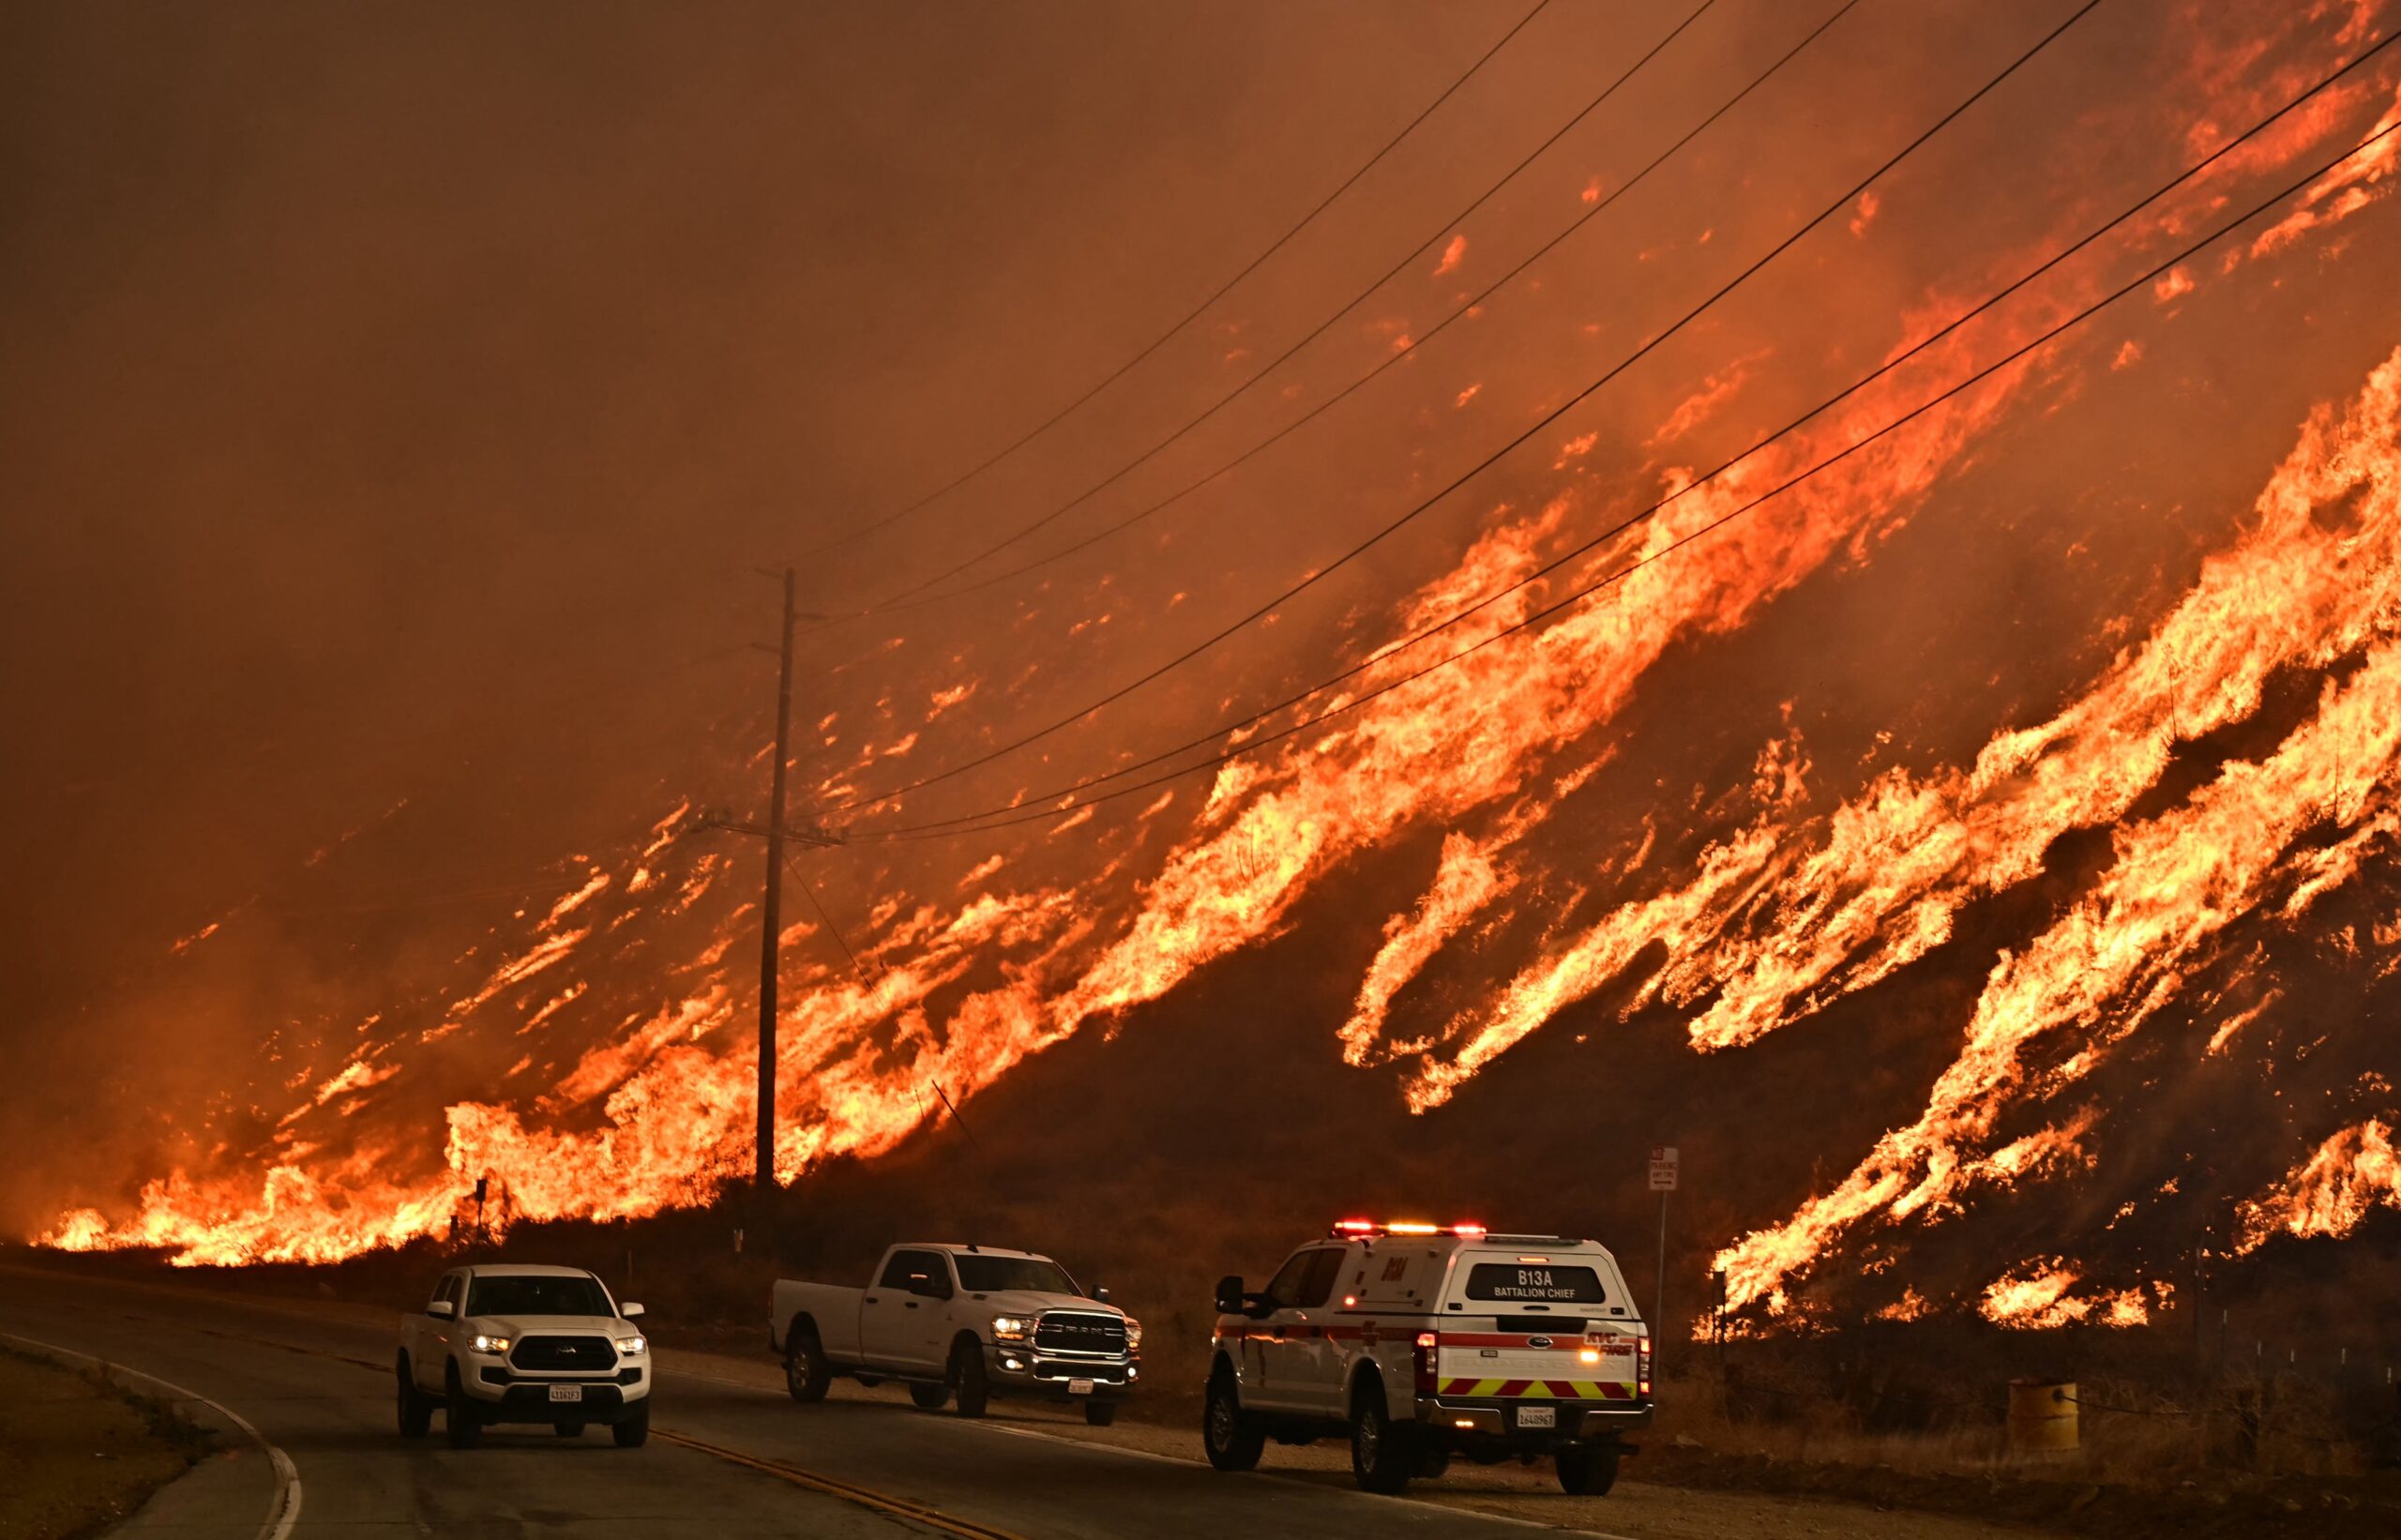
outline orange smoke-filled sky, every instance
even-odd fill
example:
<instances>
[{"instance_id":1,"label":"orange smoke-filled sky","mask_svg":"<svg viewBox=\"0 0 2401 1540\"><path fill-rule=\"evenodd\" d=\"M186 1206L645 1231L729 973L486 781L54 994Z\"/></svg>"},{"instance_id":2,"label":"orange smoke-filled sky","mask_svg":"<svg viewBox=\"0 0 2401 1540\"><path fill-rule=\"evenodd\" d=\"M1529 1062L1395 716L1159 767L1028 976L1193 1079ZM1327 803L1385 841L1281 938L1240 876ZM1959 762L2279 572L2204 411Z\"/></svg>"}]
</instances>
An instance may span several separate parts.
<instances>
[{"instance_id":1,"label":"orange smoke-filled sky","mask_svg":"<svg viewBox=\"0 0 2401 1540\"><path fill-rule=\"evenodd\" d=\"M743 1021L754 978L756 851L691 830L692 808L760 806L775 594L753 569L799 557L802 608L833 614L908 592L1093 486L1107 486L971 576L1058 551L1189 486L1396 355L1360 392L1121 535L959 598L803 628L794 803L870 834L1052 791L1273 702L1510 582L1743 450L2162 184L2401 22L2395 8L2105 2L1866 191L1849 189L2078 8L1864 0L1629 193L1637 172L1842 8L1722 0L1464 221L1456 216L1686 16L1690 8L1550 6L1293 241L1059 428L936 503L832 550L816 549L944 486L1079 398L1290 228L1527 13L1504 5L556 8L340 15L269 8L161 20L53 7L2 23L5 575L6 1011L0 1230L179 1211L274 1245L276 1204L355 1203L381 1239L435 1223L459 1174L501 1171L529 1212L633 1212L745 1155ZM1802 891L1880 793L1992 799L1976 850L2144 818L2164 766L2048 823L1968 777L1989 741L2081 710L2242 535L2313 412L2351 402L2401 340L2385 158L2277 210L1926 418L1591 605L1250 761L1049 822L806 858L836 924L870 954L855 977L804 895L789 894L792 1051L812 1077L790 1166L904 1135L931 1080L972 1092L1088 1021L1122 1024L1232 953L1306 927L1304 900L1350 878L1358 925L1324 963L1347 1006L1291 1025L1426 1109L1665 943L1640 1003L1690 1009L1696 1051L1744 1044L1933 951L1965 897L2014 886L2024 866L1956 872L1887 909ZM1992 315L1561 575L1349 683L1360 692L1690 531L2019 343L2378 127L2401 74L2388 55ZM1472 469L1826 208L1835 215L1514 453L1306 594L1118 704L891 806L872 799L1051 722L1210 636ZM2009 1005L2000 986L1926 1026L1929 1059L1880 1127L1911 1127L1958 1043ZM1111 476L1340 310L1321 338L1162 453ZM2342 654L2290 642L2296 667L2358 667L2369 621L2318 616ZM1760 936L1761 893L1824 930L1798 961ZM1825 1196L1795 1188L1759 1225Z\"/></svg>"}]
</instances>

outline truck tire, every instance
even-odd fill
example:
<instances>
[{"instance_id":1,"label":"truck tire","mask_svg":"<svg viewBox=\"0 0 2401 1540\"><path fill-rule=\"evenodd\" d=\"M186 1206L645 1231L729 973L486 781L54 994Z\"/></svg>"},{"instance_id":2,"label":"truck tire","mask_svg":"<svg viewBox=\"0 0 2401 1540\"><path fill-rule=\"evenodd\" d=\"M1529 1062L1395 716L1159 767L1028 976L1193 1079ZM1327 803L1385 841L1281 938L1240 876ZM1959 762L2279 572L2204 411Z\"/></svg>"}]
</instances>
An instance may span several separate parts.
<instances>
[{"instance_id":1,"label":"truck tire","mask_svg":"<svg viewBox=\"0 0 2401 1540\"><path fill-rule=\"evenodd\" d=\"M1099 1427L1110 1427L1114 1422L1117 1409L1115 1403L1089 1399L1083 1407L1084 1419L1089 1426Z\"/></svg>"},{"instance_id":2,"label":"truck tire","mask_svg":"<svg viewBox=\"0 0 2401 1540\"><path fill-rule=\"evenodd\" d=\"M1380 1381L1367 1378L1354 1389L1351 1428L1352 1464L1357 1485L1365 1491L1386 1495L1397 1494L1405 1488L1416 1466L1415 1424L1395 1425L1388 1416Z\"/></svg>"},{"instance_id":3,"label":"truck tire","mask_svg":"<svg viewBox=\"0 0 2401 1540\"><path fill-rule=\"evenodd\" d=\"M808 1403L824 1400L830 1386L832 1370L824 1358L820 1338L813 1328L796 1323L787 1334L784 1363L788 1392L794 1402Z\"/></svg>"},{"instance_id":4,"label":"truck tire","mask_svg":"<svg viewBox=\"0 0 2401 1540\"><path fill-rule=\"evenodd\" d=\"M434 1400L415 1386L410 1361L404 1351L397 1358L396 1368L399 1433L405 1439L422 1439L430 1432Z\"/></svg>"},{"instance_id":5,"label":"truck tire","mask_svg":"<svg viewBox=\"0 0 2401 1540\"><path fill-rule=\"evenodd\" d=\"M986 1414L989 1397L989 1381L981 1343L972 1338L962 1337L954 1345L950 1371L950 1387L956 1396L958 1415L967 1418L980 1418Z\"/></svg>"},{"instance_id":6,"label":"truck tire","mask_svg":"<svg viewBox=\"0 0 2401 1540\"><path fill-rule=\"evenodd\" d=\"M913 1382L908 1387L910 1396L914 1405L921 1409L930 1411L941 1409L949 1400L950 1391L948 1385L928 1382Z\"/></svg>"},{"instance_id":7,"label":"truck tire","mask_svg":"<svg viewBox=\"0 0 2401 1540\"><path fill-rule=\"evenodd\" d=\"M618 1448L632 1448L643 1446L648 1437L650 1417L650 1400L646 1397L637 1403L634 1412L622 1415L611 1427L613 1442Z\"/></svg>"},{"instance_id":8,"label":"truck tire","mask_svg":"<svg viewBox=\"0 0 2401 1540\"><path fill-rule=\"evenodd\" d=\"M1614 1441L1580 1442L1563 1446L1556 1456L1557 1477L1562 1489L1570 1495L1601 1496L1610 1491L1618 1472L1620 1452Z\"/></svg>"},{"instance_id":9,"label":"truck tire","mask_svg":"<svg viewBox=\"0 0 2401 1540\"><path fill-rule=\"evenodd\" d=\"M445 1438L449 1446L456 1449L475 1448L479 1442L483 1425L477 1409L467 1395L455 1362L446 1366L445 1409Z\"/></svg>"},{"instance_id":10,"label":"truck tire","mask_svg":"<svg viewBox=\"0 0 2401 1540\"><path fill-rule=\"evenodd\" d=\"M1235 1379L1230 1369L1221 1365L1211 1378L1205 1395L1202 1429L1205 1453L1212 1467L1222 1472L1250 1472L1259 1465L1266 1437L1254 1417L1241 1410Z\"/></svg>"}]
</instances>

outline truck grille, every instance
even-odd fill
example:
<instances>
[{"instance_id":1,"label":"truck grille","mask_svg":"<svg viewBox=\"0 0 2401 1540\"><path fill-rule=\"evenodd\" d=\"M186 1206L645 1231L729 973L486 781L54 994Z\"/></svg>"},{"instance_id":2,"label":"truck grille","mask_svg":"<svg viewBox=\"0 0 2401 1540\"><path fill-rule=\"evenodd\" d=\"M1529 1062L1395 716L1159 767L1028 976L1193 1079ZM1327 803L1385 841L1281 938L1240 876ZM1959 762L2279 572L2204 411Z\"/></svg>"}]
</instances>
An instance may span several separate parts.
<instances>
[{"instance_id":1,"label":"truck grille","mask_svg":"<svg viewBox=\"0 0 2401 1540\"><path fill-rule=\"evenodd\" d=\"M510 1353L509 1362L517 1369L534 1371L572 1371L595 1373L614 1370L616 1360L612 1344L605 1337L595 1336L527 1336L519 1341Z\"/></svg>"},{"instance_id":2,"label":"truck grille","mask_svg":"<svg viewBox=\"0 0 2401 1540\"><path fill-rule=\"evenodd\" d=\"M1065 1381L1088 1379L1102 1384L1121 1385L1126 1382L1127 1366L1121 1363L1073 1361L1056 1361L1036 1359L1033 1370L1035 1380Z\"/></svg>"},{"instance_id":3,"label":"truck grille","mask_svg":"<svg viewBox=\"0 0 2401 1540\"><path fill-rule=\"evenodd\" d=\"M1033 1341L1037 1352L1123 1356L1127 1351L1126 1336L1121 1317L1092 1313L1049 1312L1038 1319Z\"/></svg>"}]
</instances>

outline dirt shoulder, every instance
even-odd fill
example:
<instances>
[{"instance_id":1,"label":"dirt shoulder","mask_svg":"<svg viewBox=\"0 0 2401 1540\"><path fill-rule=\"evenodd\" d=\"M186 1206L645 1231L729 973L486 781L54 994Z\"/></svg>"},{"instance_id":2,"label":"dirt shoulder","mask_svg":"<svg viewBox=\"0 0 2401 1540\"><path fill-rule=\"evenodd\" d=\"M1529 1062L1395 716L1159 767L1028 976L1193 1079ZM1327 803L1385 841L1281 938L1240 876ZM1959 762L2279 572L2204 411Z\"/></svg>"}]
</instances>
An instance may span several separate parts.
<instances>
[{"instance_id":1,"label":"dirt shoulder","mask_svg":"<svg viewBox=\"0 0 2401 1540\"><path fill-rule=\"evenodd\" d=\"M92 1375L0 1348L0 1534L17 1540L65 1540L95 1532L134 1512L158 1488L185 1472L207 1446L206 1435L168 1408Z\"/></svg>"}]
</instances>

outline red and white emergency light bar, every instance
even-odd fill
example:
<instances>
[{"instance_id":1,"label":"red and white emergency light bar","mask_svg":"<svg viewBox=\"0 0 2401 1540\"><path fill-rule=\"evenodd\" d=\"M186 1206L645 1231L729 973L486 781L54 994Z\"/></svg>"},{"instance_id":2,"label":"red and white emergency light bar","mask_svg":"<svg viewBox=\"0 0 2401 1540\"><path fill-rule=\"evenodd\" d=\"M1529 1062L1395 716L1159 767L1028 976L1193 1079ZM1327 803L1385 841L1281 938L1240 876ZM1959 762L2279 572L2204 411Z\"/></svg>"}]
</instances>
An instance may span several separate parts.
<instances>
[{"instance_id":1,"label":"red and white emergency light bar","mask_svg":"<svg viewBox=\"0 0 2401 1540\"><path fill-rule=\"evenodd\" d=\"M1471 1239L1484 1239L1490 1233L1485 1225L1473 1222L1460 1222L1446 1226L1416 1221L1398 1221L1380 1222L1367 1219L1352 1218L1336 1221L1331 1232L1336 1238L1353 1239L1382 1235L1404 1236L1428 1236L1444 1235Z\"/></svg>"}]
</instances>

